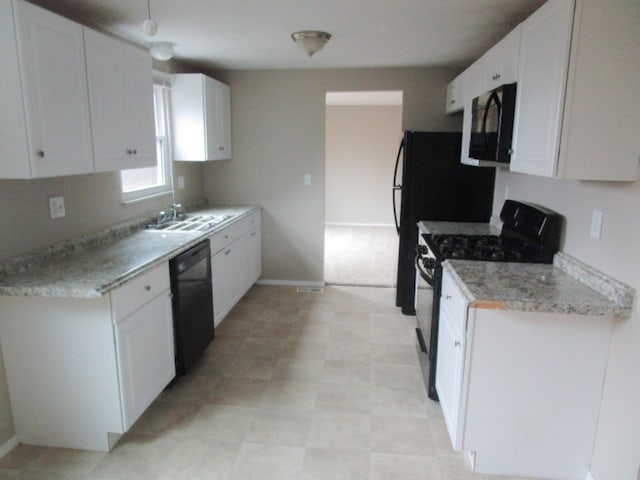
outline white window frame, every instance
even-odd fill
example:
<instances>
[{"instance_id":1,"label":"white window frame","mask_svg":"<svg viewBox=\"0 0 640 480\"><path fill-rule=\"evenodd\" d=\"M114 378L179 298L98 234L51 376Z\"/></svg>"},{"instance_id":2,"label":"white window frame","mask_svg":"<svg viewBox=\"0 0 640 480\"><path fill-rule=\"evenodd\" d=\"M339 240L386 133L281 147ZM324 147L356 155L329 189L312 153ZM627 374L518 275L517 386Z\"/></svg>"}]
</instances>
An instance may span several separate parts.
<instances>
[{"instance_id":1,"label":"white window frame","mask_svg":"<svg viewBox=\"0 0 640 480\"><path fill-rule=\"evenodd\" d=\"M127 170L120 171L121 197L122 203L130 203L162 195L168 195L173 193L173 184L172 163L170 143L170 110L170 81L167 75L155 73L154 76L154 108L156 139L156 146L158 166L162 168L164 183L151 186L131 191L125 192L123 186L123 175L126 175Z\"/></svg>"}]
</instances>

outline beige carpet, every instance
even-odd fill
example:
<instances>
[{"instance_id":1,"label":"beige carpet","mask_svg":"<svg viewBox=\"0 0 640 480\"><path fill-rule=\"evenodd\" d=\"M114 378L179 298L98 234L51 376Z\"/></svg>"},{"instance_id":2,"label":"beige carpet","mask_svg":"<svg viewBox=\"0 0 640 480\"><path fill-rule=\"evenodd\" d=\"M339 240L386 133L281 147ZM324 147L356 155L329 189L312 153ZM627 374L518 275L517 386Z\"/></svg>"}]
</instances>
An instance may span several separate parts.
<instances>
[{"instance_id":1,"label":"beige carpet","mask_svg":"<svg viewBox=\"0 0 640 480\"><path fill-rule=\"evenodd\" d=\"M398 238L395 227L343 226L325 225L325 265L324 274L326 283L334 285L373 286L380 287L394 287L396 282L396 275L398 244Z\"/></svg>"}]
</instances>

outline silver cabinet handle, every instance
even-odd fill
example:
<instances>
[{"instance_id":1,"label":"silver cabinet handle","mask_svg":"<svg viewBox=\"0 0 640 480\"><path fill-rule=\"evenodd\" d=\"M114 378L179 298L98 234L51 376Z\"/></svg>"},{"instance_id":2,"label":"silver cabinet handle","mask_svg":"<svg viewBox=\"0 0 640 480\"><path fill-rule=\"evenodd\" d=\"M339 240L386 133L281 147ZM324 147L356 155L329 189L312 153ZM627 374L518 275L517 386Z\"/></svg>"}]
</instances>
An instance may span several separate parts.
<instances>
[{"instance_id":1,"label":"silver cabinet handle","mask_svg":"<svg viewBox=\"0 0 640 480\"><path fill-rule=\"evenodd\" d=\"M219 151L223 151L224 149L224 147L223 146L219 146Z\"/></svg>"},{"instance_id":2,"label":"silver cabinet handle","mask_svg":"<svg viewBox=\"0 0 640 480\"><path fill-rule=\"evenodd\" d=\"M225 255L227 255L228 256L231 252L231 250L227 250L225 253Z\"/></svg>"},{"instance_id":3,"label":"silver cabinet handle","mask_svg":"<svg viewBox=\"0 0 640 480\"><path fill-rule=\"evenodd\" d=\"M37 152L37 156L40 158L44 158L45 156L45 152L42 150L40 150Z\"/></svg>"},{"instance_id":4,"label":"silver cabinet handle","mask_svg":"<svg viewBox=\"0 0 640 480\"><path fill-rule=\"evenodd\" d=\"M151 286L149 285L145 285L144 287L145 291L150 292L151 290Z\"/></svg>"},{"instance_id":5,"label":"silver cabinet handle","mask_svg":"<svg viewBox=\"0 0 640 480\"><path fill-rule=\"evenodd\" d=\"M455 341L454 344L455 347L460 347L461 343L460 341Z\"/></svg>"},{"instance_id":6,"label":"silver cabinet handle","mask_svg":"<svg viewBox=\"0 0 640 480\"><path fill-rule=\"evenodd\" d=\"M445 298L447 300L451 300L452 298L452 296L450 295L446 295Z\"/></svg>"}]
</instances>

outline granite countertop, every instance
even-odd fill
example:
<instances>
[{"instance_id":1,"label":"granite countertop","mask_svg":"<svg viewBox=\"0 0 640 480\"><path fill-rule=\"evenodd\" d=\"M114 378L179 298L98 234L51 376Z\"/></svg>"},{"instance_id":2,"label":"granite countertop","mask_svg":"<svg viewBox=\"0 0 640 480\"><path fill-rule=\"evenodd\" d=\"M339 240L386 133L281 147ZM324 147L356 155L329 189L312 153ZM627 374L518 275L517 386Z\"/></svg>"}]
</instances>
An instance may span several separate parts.
<instances>
[{"instance_id":1,"label":"granite countertop","mask_svg":"<svg viewBox=\"0 0 640 480\"><path fill-rule=\"evenodd\" d=\"M454 235L458 234L475 235L500 235L500 230L489 223L461 222L422 221L418 222L418 227L421 232L432 234L449 234Z\"/></svg>"},{"instance_id":2,"label":"granite countertop","mask_svg":"<svg viewBox=\"0 0 640 480\"><path fill-rule=\"evenodd\" d=\"M590 277L582 270L576 270L579 266L591 268L563 253L559 253L553 265L478 261L468 260L448 260L443 263L443 268L450 274L467 298L470 307L522 311L592 315L613 315L624 318L630 318L635 290L599 272ZM576 277L567 269L563 268L564 262L575 266ZM604 288L600 282L604 282L610 288Z\"/></svg>"},{"instance_id":3,"label":"granite countertop","mask_svg":"<svg viewBox=\"0 0 640 480\"><path fill-rule=\"evenodd\" d=\"M144 230L145 221L128 222L87 237L65 242L0 263L0 295L93 298L100 297L142 273L168 260L184 250L198 243L223 228L260 208L256 206L214 207L200 210L190 213L213 215L234 215L230 219L220 223L207 232L168 232Z\"/></svg>"}]
</instances>

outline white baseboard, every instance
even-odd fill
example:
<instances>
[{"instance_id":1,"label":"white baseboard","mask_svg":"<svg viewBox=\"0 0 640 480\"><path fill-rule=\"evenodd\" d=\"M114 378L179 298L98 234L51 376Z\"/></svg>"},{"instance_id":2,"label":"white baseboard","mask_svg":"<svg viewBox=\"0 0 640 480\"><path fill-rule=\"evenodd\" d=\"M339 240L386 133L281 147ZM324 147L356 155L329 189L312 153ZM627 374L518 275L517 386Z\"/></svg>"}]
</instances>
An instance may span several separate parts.
<instances>
[{"instance_id":1,"label":"white baseboard","mask_svg":"<svg viewBox=\"0 0 640 480\"><path fill-rule=\"evenodd\" d=\"M0 446L0 458L2 458L12 451L15 447L17 447L20 443L17 438L15 436L10 439Z\"/></svg>"},{"instance_id":2,"label":"white baseboard","mask_svg":"<svg viewBox=\"0 0 640 480\"><path fill-rule=\"evenodd\" d=\"M326 282L322 281L308 281L290 280L268 279L264 279L260 278L256 283L259 285L276 286L287 286L320 287L324 287Z\"/></svg>"},{"instance_id":3,"label":"white baseboard","mask_svg":"<svg viewBox=\"0 0 640 480\"><path fill-rule=\"evenodd\" d=\"M589 472L588 472L585 478L585 480L595 480L591 473Z\"/></svg>"},{"instance_id":4,"label":"white baseboard","mask_svg":"<svg viewBox=\"0 0 640 480\"><path fill-rule=\"evenodd\" d=\"M326 221L325 226L338 226L361 227L392 227L396 228L394 224L382 224L360 223L339 223L327 222Z\"/></svg>"}]
</instances>

